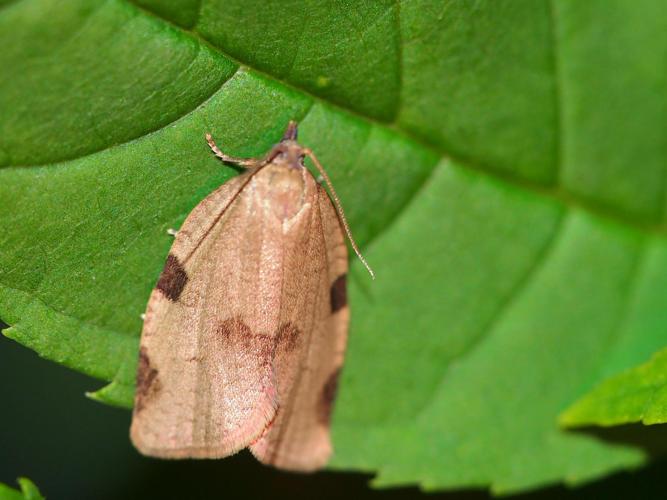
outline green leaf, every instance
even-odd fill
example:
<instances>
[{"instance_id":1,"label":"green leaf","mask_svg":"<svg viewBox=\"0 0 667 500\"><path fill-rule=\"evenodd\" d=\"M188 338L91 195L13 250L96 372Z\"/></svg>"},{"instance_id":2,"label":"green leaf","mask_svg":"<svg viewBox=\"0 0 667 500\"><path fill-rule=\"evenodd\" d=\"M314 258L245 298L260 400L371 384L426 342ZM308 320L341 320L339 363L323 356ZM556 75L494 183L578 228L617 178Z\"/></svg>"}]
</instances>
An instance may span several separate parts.
<instances>
[{"instance_id":1,"label":"green leaf","mask_svg":"<svg viewBox=\"0 0 667 500\"><path fill-rule=\"evenodd\" d=\"M24 495L20 492L0 482L0 500L24 500Z\"/></svg>"},{"instance_id":2,"label":"green leaf","mask_svg":"<svg viewBox=\"0 0 667 500\"><path fill-rule=\"evenodd\" d=\"M590 425L611 426L615 425L640 422L647 425L663 423L667 423L667 349L663 349L652 357L648 362L607 379L600 384L570 407L561 415L560 422L564 426L576 427Z\"/></svg>"},{"instance_id":3,"label":"green leaf","mask_svg":"<svg viewBox=\"0 0 667 500\"><path fill-rule=\"evenodd\" d=\"M204 196L236 173L213 159L202 137L209 130L226 151L237 156L259 156L277 140L289 118L300 121L301 141L315 150L333 179L355 234L379 277L372 283L355 262L350 287L352 318L349 349L334 421L335 467L378 472L377 486L418 483L425 489L482 486L504 493L558 481L579 482L646 461L649 452L630 442L609 442L592 435L559 430L557 416L605 377L635 365L663 346L667 323L666 136L662 132L667 115L667 16L658 0L635 2L514 0L487 2L426 1L306 2L76 0L63 5L53 0L19 0L0 9L0 64L9 70L0 75L0 285L0 318L12 326L4 333L48 358L111 383L92 396L111 405L131 406L141 315L171 243L165 230L177 227Z\"/></svg>"},{"instance_id":4,"label":"green leaf","mask_svg":"<svg viewBox=\"0 0 667 500\"><path fill-rule=\"evenodd\" d=\"M20 492L4 484L0 483L0 500L44 500L44 498L34 483L27 478L22 477L17 479L21 489Z\"/></svg>"}]
</instances>

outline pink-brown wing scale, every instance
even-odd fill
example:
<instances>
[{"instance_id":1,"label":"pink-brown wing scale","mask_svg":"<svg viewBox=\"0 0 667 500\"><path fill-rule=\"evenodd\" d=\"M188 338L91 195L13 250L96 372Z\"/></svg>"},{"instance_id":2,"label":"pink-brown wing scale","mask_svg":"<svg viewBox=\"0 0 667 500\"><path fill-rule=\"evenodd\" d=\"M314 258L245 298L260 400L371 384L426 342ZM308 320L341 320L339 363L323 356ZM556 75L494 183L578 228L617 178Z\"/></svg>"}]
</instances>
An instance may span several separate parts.
<instances>
[{"instance_id":1,"label":"pink-brown wing scale","mask_svg":"<svg viewBox=\"0 0 667 500\"><path fill-rule=\"evenodd\" d=\"M261 461L281 468L303 471L315 470L326 464L332 452L330 436L330 416L335 395L338 375L342 366L346 346L349 315L346 298L347 251L340 223L332 203L324 189L316 185L311 175L307 174L306 182L313 184L313 199L309 229L285 239L285 258L282 269L284 280L280 319L280 330L274 362L277 379L278 407L275 419L260 438L250 446L251 451Z\"/></svg>"},{"instance_id":2,"label":"pink-brown wing scale","mask_svg":"<svg viewBox=\"0 0 667 500\"><path fill-rule=\"evenodd\" d=\"M280 303L280 290L264 285L279 280L266 255L280 255L280 224L263 216L263 206L253 187L264 173L251 171L229 181L205 199L191 212L178 233L159 281L149 300L142 335L135 405L130 435L136 447L145 454L168 458L195 457L222 457L238 451L260 435L275 415L277 400L274 371L271 360L273 349L271 319L262 315L262 309Z\"/></svg>"}]
</instances>

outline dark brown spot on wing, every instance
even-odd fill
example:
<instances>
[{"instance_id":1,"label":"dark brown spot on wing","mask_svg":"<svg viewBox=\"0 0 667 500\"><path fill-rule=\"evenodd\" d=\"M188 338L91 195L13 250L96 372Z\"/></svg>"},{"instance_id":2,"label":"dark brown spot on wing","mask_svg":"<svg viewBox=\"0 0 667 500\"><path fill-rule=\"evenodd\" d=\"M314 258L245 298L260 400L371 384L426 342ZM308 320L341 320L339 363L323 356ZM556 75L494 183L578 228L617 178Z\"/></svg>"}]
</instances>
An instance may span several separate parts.
<instances>
[{"instance_id":1,"label":"dark brown spot on wing","mask_svg":"<svg viewBox=\"0 0 667 500\"><path fill-rule=\"evenodd\" d=\"M334 403L336 396L338 385L338 380L340 372L340 369L336 369L329 377L325 383L322 389L318 403L317 412L320 423L325 426L329 426Z\"/></svg>"},{"instance_id":2,"label":"dark brown spot on wing","mask_svg":"<svg viewBox=\"0 0 667 500\"><path fill-rule=\"evenodd\" d=\"M136 384L135 412L141 411L145 406L150 397L160 391L161 385L158 376L158 371L151 366L149 358L145 348L141 346L140 350Z\"/></svg>"},{"instance_id":3,"label":"dark brown spot on wing","mask_svg":"<svg viewBox=\"0 0 667 500\"><path fill-rule=\"evenodd\" d=\"M248 354L256 354L260 363L270 363L274 350L272 337L264 334L254 334L248 325L239 317L232 317L220 323L217 329L217 335L221 342L228 346L236 346L243 349Z\"/></svg>"},{"instance_id":4,"label":"dark brown spot on wing","mask_svg":"<svg viewBox=\"0 0 667 500\"><path fill-rule=\"evenodd\" d=\"M280 350L290 352L299 346L300 338L300 331L293 323L285 323L280 326L276 334L275 340L276 344L276 350Z\"/></svg>"},{"instance_id":5,"label":"dark brown spot on wing","mask_svg":"<svg viewBox=\"0 0 667 500\"><path fill-rule=\"evenodd\" d=\"M238 316L233 318L230 318L224 321L218 326L217 333L222 342L231 343L240 343L249 344L253 335L251 330Z\"/></svg>"},{"instance_id":6,"label":"dark brown spot on wing","mask_svg":"<svg viewBox=\"0 0 667 500\"><path fill-rule=\"evenodd\" d=\"M187 273L176 256L169 254L163 271L157 283L156 288L162 292L168 299L174 302L178 300L188 280Z\"/></svg>"},{"instance_id":7,"label":"dark brown spot on wing","mask_svg":"<svg viewBox=\"0 0 667 500\"><path fill-rule=\"evenodd\" d=\"M332 285L330 290L331 308L332 314L343 308L347 306L347 295L346 278L346 274L343 274L336 279Z\"/></svg>"}]
</instances>

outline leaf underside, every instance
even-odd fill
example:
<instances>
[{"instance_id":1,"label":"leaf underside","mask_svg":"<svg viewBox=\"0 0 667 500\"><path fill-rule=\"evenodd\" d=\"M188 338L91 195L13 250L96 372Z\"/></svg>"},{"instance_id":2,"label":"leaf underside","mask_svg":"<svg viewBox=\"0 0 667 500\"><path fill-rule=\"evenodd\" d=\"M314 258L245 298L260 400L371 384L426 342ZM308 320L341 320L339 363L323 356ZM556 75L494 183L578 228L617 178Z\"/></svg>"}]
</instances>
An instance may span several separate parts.
<instances>
[{"instance_id":1,"label":"leaf underside","mask_svg":"<svg viewBox=\"0 0 667 500\"><path fill-rule=\"evenodd\" d=\"M605 377L642 362L665 344L667 324L666 137L667 16L657 0L635 2L510 0L491 2L428 1L309 2L71 0L19 0L0 7L0 63L0 156L0 318L12 326L4 334L66 366L110 382L92 396L111 405L131 406L142 311L171 244L167 228L176 228L203 197L236 173L212 157L202 137L210 131L223 150L237 156L259 156L276 141L289 118L300 122L300 140L316 152L332 178L356 236L379 278L371 283L355 262L350 287L352 318L349 349L334 420L335 467L377 472L377 486L418 483L423 489L485 487L504 493L558 481L577 483L647 460L643 448L559 429L556 416Z\"/></svg>"}]
</instances>

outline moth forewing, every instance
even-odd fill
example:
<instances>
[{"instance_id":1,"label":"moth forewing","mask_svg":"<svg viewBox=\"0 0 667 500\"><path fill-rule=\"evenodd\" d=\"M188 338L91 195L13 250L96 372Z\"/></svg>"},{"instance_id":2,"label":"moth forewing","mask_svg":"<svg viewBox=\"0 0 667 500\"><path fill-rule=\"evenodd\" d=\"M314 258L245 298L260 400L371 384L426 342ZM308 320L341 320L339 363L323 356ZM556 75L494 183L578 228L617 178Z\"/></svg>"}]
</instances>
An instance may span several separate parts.
<instances>
[{"instance_id":1,"label":"moth forewing","mask_svg":"<svg viewBox=\"0 0 667 500\"><path fill-rule=\"evenodd\" d=\"M136 447L144 454L170 458L226 456L248 446L260 461L282 468L306 471L322 467L332 453L329 430L331 408L345 349L349 314L346 299L347 252L343 231L344 216L302 163L309 151L296 144L296 125L291 122L282 141L262 160L239 160L227 156L206 136L215 154L224 160L251 167L245 173L224 184L194 208L178 232L163 271L149 300L142 335L131 436Z\"/></svg>"},{"instance_id":2,"label":"moth forewing","mask_svg":"<svg viewBox=\"0 0 667 500\"><path fill-rule=\"evenodd\" d=\"M279 400L286 403L280 406L274 423L259 440L250 447L254 455L263 462L287 469L305 471L314 470L325 465L332 451L329 428L332 406L335 395L338 374L342 366L346 343L349 314L346 301L345 284L348 262L343 234L335 211L324 189L319 187L310 212L311 230L303 244L294 248L294 257L304 262L301 267L291 267L291 278L308 291L294 310L294 314L306 313L306 319L299 322L305 325L305 349L301 354L301 363L298 370L290 370L290 356L276 356Z\"/></svg>"},{"instance_id":3,"label":"moth forewing","mask_svg":"<svg viewBox=\"0 0 667 500\"><path fill-rule=\"evenodd\" d=\"M252 293L243 293L245 276L258 276L261 265L259 259L244 259L244 255L262 251L261 228L250 232L251 226L238 222L244 213L251 210L251 198L239 195L248 183L246 178L239 176L212 193L191 212L176 237L163 272L149 301L142 334L135 406L131 430L132 440L139 450L148 455L170 458L226 456L247 446L248 436L258 436L274 417L277 403L272 370L261 356L265 342L262 337L254 336L243 319L254 306Z\"/></svg>"}]
</instances>

